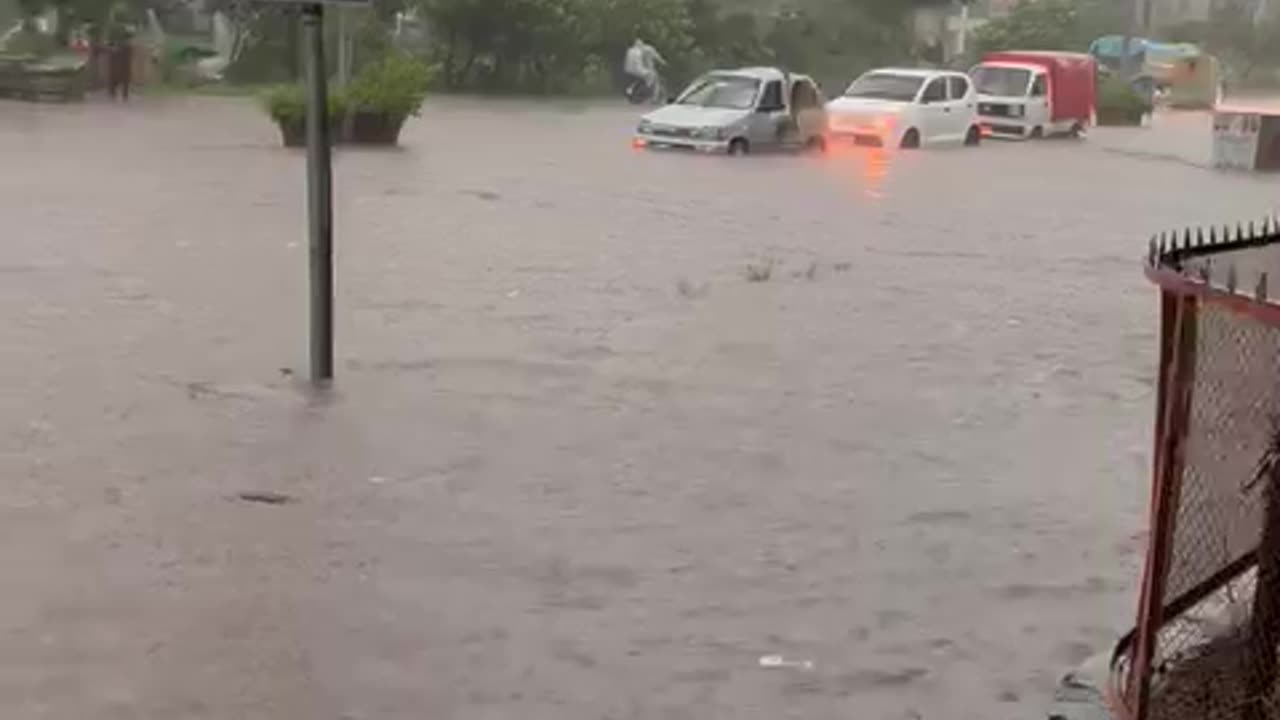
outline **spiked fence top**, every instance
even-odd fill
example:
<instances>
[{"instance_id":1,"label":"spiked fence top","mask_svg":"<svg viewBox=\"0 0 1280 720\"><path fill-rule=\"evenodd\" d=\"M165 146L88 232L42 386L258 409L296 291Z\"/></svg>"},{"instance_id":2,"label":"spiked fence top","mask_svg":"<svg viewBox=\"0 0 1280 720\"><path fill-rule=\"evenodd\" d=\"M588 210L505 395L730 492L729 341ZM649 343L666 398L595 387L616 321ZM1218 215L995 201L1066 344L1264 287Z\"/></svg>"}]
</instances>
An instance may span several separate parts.
<instances>
[{"instance_id":1,"label":"spiked fence top","mask_svg":"<svg viewBox=\"0 0 1280 720\"><path fill-rule=\"evenodd\" d=\"M1160 234L1150 240L1146 265L1147 276L1162 287L1227 303L1270 324L1280 325L1280 296L1272 300L1270 284L1280 277L1280 223L1274 218L1268 218L1259 223L1238 224L1234 227L1197 228Z\"/></svg>"}]
</instances>

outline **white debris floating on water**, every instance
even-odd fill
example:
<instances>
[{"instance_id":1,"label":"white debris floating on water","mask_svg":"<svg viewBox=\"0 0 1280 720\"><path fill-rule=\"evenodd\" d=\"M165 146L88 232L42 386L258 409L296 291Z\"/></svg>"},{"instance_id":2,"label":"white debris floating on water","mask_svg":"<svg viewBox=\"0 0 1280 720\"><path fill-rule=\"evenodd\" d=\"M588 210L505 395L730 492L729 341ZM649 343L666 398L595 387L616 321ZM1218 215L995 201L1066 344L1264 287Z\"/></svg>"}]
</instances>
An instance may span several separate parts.
<instances>
[{"instance_id":1,"label":"white debris floating on water","mask_svg":"<svg viewBox=\"0 0 1280 720\"><path fill-rule=\"evenodd\" d=\"M815 666L813 662L809 660L790 660L780 655L768 655L762 656L759 660L759 667L769 669L789 669L812 670Z\"/></svg>"}]
</instances>

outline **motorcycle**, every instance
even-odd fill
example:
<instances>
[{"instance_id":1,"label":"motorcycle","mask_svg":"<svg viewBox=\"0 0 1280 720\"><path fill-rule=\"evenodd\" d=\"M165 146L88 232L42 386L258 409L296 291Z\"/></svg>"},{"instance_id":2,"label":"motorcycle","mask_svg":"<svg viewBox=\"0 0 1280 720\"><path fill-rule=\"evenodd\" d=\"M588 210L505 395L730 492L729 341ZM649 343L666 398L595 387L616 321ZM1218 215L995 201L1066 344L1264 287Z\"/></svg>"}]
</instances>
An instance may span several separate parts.
<instances>
[{"instance_id":1,"label":"motorcycle","mask_svg":"<svg viewBox=\"0 0 1280 720\"><path fill-rule=\"evenodd\" d=\"M656 76L652 87L643 79L636 79L626 88L625 93L627 99L632 105L653 104L660 104L666 96L665 84L660 76Z\"/></svg>"}]
</instances>

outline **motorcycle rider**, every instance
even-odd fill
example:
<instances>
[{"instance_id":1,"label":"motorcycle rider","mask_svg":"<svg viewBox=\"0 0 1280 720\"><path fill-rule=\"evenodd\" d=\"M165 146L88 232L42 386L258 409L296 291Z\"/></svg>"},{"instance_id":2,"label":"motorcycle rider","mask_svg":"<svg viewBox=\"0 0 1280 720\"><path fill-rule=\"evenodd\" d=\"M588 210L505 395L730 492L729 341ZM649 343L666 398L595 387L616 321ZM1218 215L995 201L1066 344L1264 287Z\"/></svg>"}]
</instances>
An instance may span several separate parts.
<instances>
[{"instance_id":1,"label":"motorcycle rider","mask_svg":"<svg viewBox=\"0 0 1280 720\"><path fill-rule=\"evenodd\" d=\"M660 85L657 66L667 64L665 60L655 48L644 41L641 37L637 36L633 44L626 52L624 60L624 69L628 77L633 80L631 89L638 83L643 83L650 101L655 100Z\"/></svg>"}]
</instances>

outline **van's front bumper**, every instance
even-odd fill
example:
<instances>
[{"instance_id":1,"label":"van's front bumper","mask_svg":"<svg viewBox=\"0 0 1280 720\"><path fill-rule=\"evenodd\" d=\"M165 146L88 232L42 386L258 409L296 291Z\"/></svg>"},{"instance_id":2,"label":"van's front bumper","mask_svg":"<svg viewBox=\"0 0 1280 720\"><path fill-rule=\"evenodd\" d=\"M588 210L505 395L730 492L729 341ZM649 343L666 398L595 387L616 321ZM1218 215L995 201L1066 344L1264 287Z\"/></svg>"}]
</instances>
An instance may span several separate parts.
<instances>
[{"instance_id":1,"label":"van's front bumper","mask_svg":"<svg viewBox=\"0 0 1280 720\"><path fill-rule=\"evenodd\" d=\"M991 137L996 137L1014 139L1027 139L1031 134L1033 127L1022 119L998 116L979 116L978 123L984 135Z\"/></svg>"},{"instance_id":2,"label":"van's front bumper","mask_svg":"<svg viewBox=\"0 0 1280 720\"><path fill-rule=\"evenodd\" d=\"M711 154L726 154L729 149L729 140L700 139L643 133L636 133L633 138L633 147L639 148L661 150L679 150Z\"/></svg>"}]
</instances>

